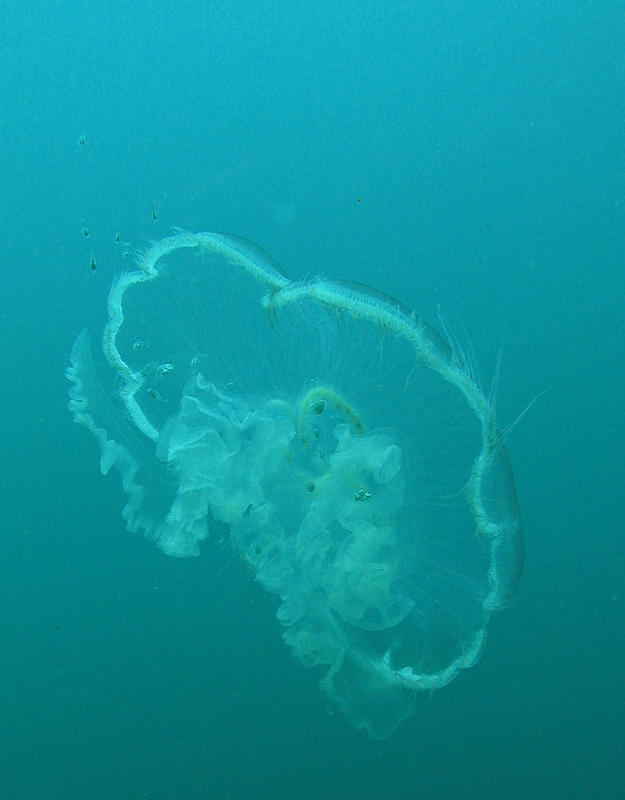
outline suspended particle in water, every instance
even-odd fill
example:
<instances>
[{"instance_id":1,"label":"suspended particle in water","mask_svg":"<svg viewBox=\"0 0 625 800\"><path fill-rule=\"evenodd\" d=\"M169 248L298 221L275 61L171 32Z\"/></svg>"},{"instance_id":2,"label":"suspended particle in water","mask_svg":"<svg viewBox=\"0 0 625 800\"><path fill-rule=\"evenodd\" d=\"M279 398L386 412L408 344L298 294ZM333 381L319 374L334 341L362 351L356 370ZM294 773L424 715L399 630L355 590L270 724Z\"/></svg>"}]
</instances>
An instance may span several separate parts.
<instances>
[{"instance_id":1,"label":"suspended particle in water","mask_svg":"<svg viewBox=\"0 0 625 800\"><path fill-rule=\"evenodd\" d=\"M157 368L157 375L162 376L167 374L174 370L174 364L170 362L161 364Z\"/></svg>"},{"instance_id":2,"label":"suspended particle in water","mask_svg":"<svg viewBox=\"0 0 625 800\"><path fill-rule=\"evenodd\" d=\"M84 147L86 143L87 138L85 134L78 136L77 143L79 147Z\"/></svg>"}]
</instances>

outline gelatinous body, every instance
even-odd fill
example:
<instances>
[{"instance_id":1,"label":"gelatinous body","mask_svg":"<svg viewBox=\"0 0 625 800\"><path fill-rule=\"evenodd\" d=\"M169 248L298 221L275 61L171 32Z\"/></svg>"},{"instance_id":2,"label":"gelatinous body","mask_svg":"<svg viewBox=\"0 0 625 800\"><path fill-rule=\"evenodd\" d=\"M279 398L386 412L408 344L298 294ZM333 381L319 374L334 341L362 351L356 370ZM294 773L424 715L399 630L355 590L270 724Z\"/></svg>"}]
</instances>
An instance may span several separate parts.
<instances>
[{"instance_id":1,"label":"gelatinous body","mask_svg":"<svg viewBox=\"0 0 625 800\"><path fill-rule=\"evenodd\" d=\"M216 520L229 526L233 545L267 591L277 596L285 641L304 666L323 668L322 688L350 722L376 738L387 736L413 711L416 691L440 688L481 656L490 614L505 605L518 584L522 562L522 534L512 474L492 408L465 356L404 305L368 287L324 279L290 282L266 253L243 239L222 234L178 232L141 253L136 270L118 277L111 290L103 339L104 369L97 371L86 330L76 340L67 374L72 383L69 406L76 421L90 429L100 443L102 472L117 468L128 496L123 515L129 530L141 530L170 556L194 556ZM103 378L117 387L110 395L103 388Z\"/></svg>"}]
</instances>

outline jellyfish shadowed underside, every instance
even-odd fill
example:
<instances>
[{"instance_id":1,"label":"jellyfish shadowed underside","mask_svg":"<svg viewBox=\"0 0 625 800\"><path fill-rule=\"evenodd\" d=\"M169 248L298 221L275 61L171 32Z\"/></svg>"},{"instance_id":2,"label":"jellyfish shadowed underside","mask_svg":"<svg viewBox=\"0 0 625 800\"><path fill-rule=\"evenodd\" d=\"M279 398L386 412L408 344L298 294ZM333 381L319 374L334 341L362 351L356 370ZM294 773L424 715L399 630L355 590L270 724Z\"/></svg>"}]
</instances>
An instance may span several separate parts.
<instances>
[{"instance_id":1,"label":"jellyfish shadowed underside","mask_svg":"<svg viewBox=\"0 0 625 800\"><path fill-rule=\"evenodd\" d=\"M375 738L387 737L413 712L417 691L441 688L481 657L491 613L505 606L518 584L522 566L522 533L512 473L490 398L482 392L472 364L447 331L444 337L400 303L366 286L319 278L300 282L289 280L269 255L245 239L228 234L176 232L139 254L135 269L118 277L110 290L101 354L93 354L87 330L77 337L66 374L71 382L69 407L76 421L90 430L99 442L102 473L117 469L128 498L122 515L130 532L141 530L169 556L195 556L212 528L228 526L233 546L263 587L279 599L277 614L286 644L304 666L322 671L321 688L349 722Z\"/></svg>"}]
</instances>

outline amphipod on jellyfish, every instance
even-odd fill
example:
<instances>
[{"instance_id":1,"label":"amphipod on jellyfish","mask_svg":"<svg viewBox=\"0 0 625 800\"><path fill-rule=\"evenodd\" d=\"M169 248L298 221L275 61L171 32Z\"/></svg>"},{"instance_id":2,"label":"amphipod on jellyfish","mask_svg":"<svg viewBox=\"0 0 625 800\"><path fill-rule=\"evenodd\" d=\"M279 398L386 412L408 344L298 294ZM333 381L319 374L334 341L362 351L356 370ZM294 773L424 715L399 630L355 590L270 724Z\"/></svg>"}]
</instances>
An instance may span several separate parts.
<instances>
[{"instance_id":1,"label":"amphipod on jellyfish","mask_svg":"<svg viewBox=\"0 0 625 800\"><path fill-rule=\"evenodd\" d=\"M277 613L287 645L305 667L322 670L321 688L351 724L377 739L390 735L413 710L417 691L441 688L480 658L491 613L505 605L518 585L522 564L522 532L511 469L490 399L482 392L470 362L447 331L442 336L402 304L370 288L329 279L291 282L268 254L246 240L223 234L178 232L140 253L135 270L119 276L110 290L101 364L96 368L87 331L77 337L66 374L71 382L69 407L76 422L90 429L100 444L102 473L117 469L128 497L122 514L129 531L141 530L170 556L195 556L216 521L228 526L233 545L266 590L279 597Z\"/></svg>"}]
</instances>

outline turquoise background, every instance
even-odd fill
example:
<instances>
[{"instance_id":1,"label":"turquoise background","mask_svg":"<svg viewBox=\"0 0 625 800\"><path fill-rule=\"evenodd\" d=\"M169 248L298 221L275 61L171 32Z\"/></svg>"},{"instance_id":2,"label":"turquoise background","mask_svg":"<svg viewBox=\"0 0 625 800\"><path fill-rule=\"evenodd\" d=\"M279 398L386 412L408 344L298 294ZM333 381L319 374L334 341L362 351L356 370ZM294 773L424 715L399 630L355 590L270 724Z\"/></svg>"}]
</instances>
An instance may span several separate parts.
<instances>
[{"instance_id":1,"label":"turquoise background","mask_svg":"<svg viewBox=\"0 0 625 800\"><path fill-rule=\"evenodd\" d=\"M625 13L621 2L597 2L287 2L5 2L0 11L0 254L3 409L0 418L0 796L8 798L501 798L621 798L625 774L624 594L625 220ZM467 330L486 380L503 348L497 416L505 427L542 393L508 440L526 533L526 573L509 609L493 618L484 660L439 692L417 698L417 713L386 741L372 742L327 709L314 672L306 672L286 653L274 615L276 605L229 552L209 541L198 560L175 561L123 527L119 481L99 474L96 444L66 411L68 384L63 375L73 340L81 328L101 329L111 278L129 267L120 239L138 246L167 234L173 226L238 233L263 245L294 278L319 273L375 285L434 321L438 312Z\"/></svg>"}]
</instances>

